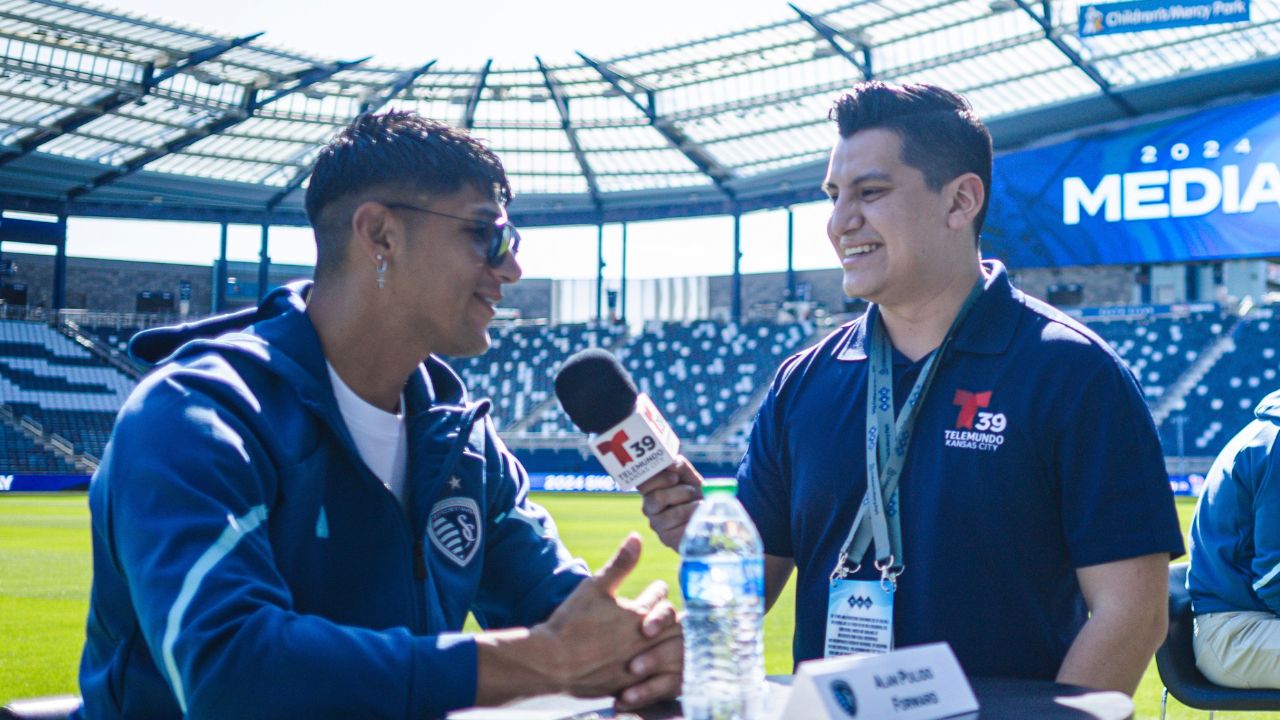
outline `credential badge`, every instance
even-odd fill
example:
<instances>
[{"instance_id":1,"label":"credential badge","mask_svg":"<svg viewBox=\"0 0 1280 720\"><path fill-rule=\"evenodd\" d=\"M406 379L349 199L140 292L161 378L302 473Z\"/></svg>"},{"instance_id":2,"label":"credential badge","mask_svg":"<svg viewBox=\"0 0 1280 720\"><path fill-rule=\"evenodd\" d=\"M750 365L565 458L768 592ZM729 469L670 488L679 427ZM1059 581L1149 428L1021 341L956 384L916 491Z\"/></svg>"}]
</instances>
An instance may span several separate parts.
<instances>
[{"instance_id":1,"label":"credential badge","mask_svg":"<svg viewBox=\"0 0 1280 720\"><path fill-rule=\"evenodd\" d=\"M476 501L466 497L455 497L439 501L432 509L428 521L428 535L433 545L447 557L460 566L466 566L476 553L480 545L481 537L480 513Z\"/></svg>"}]
</instances>

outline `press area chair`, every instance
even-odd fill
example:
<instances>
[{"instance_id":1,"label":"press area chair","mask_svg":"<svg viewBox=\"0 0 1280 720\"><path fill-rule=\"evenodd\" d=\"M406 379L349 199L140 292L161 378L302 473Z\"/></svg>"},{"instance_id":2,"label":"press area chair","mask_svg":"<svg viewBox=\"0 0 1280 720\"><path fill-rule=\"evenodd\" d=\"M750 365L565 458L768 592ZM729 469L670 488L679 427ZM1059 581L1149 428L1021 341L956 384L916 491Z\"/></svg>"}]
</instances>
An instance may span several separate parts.
<instances>
[{"instance_id":1,"label":"press area chair","mask_svg":"<svg viewBox=\"0 0 1280 720\"><path fill-rule=\"evenodd\" d=\"M1235 689L1217 685L1206 679L1196 666L1193 648L1194 620L1190 595L1186 586L1188 563L1180 563L1169 566L1169 630L1165 641L1156 653L1157 670L1165 687L1161 704L1161 720L1165 717L1168 695L1172 694L1181 703L1191 708L1209 711L1211 720L1215 711L1280 711L1280 690Z\"/></svg>"},{"instance_id":2,"label":"press area chair","mask_svg":"<svg viewBox=\"0 0 1280 720\"><path fill-rule=\"evenodd\" d=\"M64 720L82 705L80 697L73 695L61 695L19 700L14 700L0 709L0 720Z\"/></svg>"}]
</instances>

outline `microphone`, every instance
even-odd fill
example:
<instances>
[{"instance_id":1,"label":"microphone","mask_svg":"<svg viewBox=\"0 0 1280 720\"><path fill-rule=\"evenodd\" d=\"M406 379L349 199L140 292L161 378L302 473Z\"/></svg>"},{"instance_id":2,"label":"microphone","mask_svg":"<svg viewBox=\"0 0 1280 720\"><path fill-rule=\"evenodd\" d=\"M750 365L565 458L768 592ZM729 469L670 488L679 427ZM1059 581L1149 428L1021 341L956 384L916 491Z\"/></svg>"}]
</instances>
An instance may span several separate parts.
<instances>
[{"instance_id":1,"label":"microphone","mask_svg":"<svg viewBox=\"0 0 1280 720\"><path fill-rule=\"evenodd\" d=\"M563 363L554 381L555 392L564 410L574 424L589 435L588 445L620 490L631 490L674 463L679 453L679 440L649 397L639 392L631 376L612 354L602 349L594 348L576 353Z\"/></svg>"}]
</instances>

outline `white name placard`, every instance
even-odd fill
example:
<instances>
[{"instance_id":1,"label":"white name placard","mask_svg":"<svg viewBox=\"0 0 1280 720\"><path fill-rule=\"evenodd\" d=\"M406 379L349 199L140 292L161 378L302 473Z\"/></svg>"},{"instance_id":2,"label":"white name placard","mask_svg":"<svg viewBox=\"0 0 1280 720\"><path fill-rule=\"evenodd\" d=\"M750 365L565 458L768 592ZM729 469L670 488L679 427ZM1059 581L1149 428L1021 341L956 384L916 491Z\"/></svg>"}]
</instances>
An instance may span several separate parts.
<instances>
[{"instance_id":1,"label":"white name placard","mask_svg":"<svg viewBox=\"0 0 1280 720\"><path fill-rule=\"evenodd\" d=\"M960 717L977 712L979 705L965 676L948 643L937 643L906 648L883 654L862 654L800 663L789 696L780 716L781 720L796 720L865 718L879 720L933 720Z\"/></svg>"}]
</instances>

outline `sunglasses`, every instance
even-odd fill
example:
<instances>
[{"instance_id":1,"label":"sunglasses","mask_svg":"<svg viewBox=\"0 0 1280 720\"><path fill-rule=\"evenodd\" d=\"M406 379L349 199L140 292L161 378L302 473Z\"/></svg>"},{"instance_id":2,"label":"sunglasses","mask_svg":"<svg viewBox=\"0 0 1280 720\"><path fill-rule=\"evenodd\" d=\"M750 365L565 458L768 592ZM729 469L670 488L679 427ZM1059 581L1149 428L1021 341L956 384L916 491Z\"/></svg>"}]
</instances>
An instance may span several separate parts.
<instances>
[{"instance_id":1,"label":"sunglasses","mask_svg":"<svg viewBox=\"0 0 1280 720\"><path fill-rule=\"evenodd\" d=\"M494 219L485 252L485 263L491 267L500 267L508 254L514 255L518 252L521 236L515 227L504 214ZM386 208L408 210L459 220L476 225L485 225L484 221L473 218L461 217L407 204L395 203L382 203Z\"/></svg>"}]
</instances>

